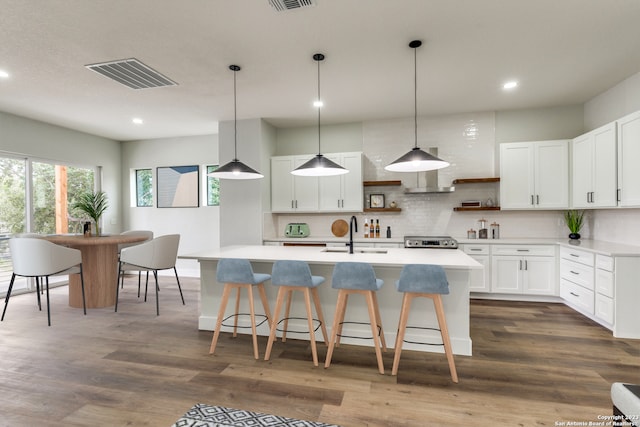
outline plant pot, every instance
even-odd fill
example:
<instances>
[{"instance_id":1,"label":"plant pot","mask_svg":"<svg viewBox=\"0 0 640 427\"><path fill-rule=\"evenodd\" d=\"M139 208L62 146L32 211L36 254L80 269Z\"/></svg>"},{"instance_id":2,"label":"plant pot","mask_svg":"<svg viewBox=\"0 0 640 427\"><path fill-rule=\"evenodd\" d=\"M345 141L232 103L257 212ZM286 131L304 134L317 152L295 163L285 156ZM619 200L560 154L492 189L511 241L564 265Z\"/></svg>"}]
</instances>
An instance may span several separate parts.
<instances>
[{"instance_id":1,"label":"plant pot","mask_svg":"<svg viewBox=\"0 0 640 427\"><path fill-rule=\"evenodd\" d=\"M577 240L580 239L581 235L578 233L570 233L569 236L569 238L573 240Z\"/></svg>"}]
</instances>

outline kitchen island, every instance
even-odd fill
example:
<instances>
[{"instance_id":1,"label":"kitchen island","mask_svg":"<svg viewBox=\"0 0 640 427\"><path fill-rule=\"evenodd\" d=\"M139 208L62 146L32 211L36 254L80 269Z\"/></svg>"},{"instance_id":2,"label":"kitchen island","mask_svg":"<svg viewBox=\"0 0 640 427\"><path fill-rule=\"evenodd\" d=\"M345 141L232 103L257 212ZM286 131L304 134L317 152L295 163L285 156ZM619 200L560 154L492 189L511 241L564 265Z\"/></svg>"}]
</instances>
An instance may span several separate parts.
<instances>
[{"instance_id":1,"label":"kitchen island","mask_svg":"<svg viewBox=\"0 0 640 427\"><path fill-rule=\"evenodd\" d=\"M255 272L270 274L274 262L278 260L299 260L308 262L313 275L325 276L326 280L318 289L327 326L331 327L338 291L331 288L331 277L334 265L338 262L349 261L370 263L374 267L377 277L384 280L384 285L378 293L381 317L388 346L394 345L403 295L396 291L395 283L403 266L407 264L435 264L444 267L449 282L450 294L444 296L443 300L453 352L460 355L472 355L469 321L469 280L471 270L484 268L480 264L460 250L448 249L360 248L356 247L353 254L346 253L346 248L317 247L255 246L232 246L179 256L183 259L194 259L200 261L201 296L199 330L213 330L216 322L223 285L216 281L217 261L222 258L245 258L251 261ZM433 304L425 298L414 303L408 325L433 328L438 327ZM372 340L355 338L370 336L369 325L346 323L343 329L343 343L361 345L372 345ZM366 303L358 298L351 298L344 322L366 321L368 317ZM427 329L409 329L405 341L441 343L439 332ZM443 352L442 346L435 346L405 343L404 348L421 351ZM272 310L276 298L277 288L268 282L265 286ZM291 316L304 317L303 304L293 304ZM301 327L290 320L290 329L306 331L306 321L300 321ZM248 312L246 294L242 295L240 312ZM268 336L269 330L265 322L258 330L258 334ZM307 332L290 337L305 339ZM322 337L319 333L315 339L322 342ZM227 316L232 311L228 307Z\"/></svg>"}]
</instances>

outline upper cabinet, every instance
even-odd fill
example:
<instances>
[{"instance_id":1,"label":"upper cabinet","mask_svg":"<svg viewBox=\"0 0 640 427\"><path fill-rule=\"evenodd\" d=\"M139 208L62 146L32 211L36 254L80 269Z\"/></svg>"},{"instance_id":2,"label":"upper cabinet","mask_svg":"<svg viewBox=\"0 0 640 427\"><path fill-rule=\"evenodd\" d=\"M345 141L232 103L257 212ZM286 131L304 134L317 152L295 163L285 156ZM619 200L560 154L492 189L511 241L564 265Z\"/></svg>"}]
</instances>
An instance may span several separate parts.
<instances>
[{"instance_id":1,"label":"upper cabinet","mask_svg":"<svg viewBox=\"0 0 640 427\"><path fill-rule=\"evenodd\" d=\"M325 212L346 211L361 212L363 205L362 164L362 152L344 153L327 154L324 156L350 171L342 175L319 178L319 210Z\"/></svg>"},{"instance_id":2,"label":"upper cabinet","mask_svg":"<svg viewBox=\"0 0 640 427\"><path fill-rule=\"evenodd\" d=\"M283 156L271 158L271 180L272 212L314 212L318 211L318 177L304 177L292 175L291 171L303 164L314 156L312 155L305 155L301 156Z\"/></svg>"},{"instance_id":3,"label":"upper cabinet","mask_svg":"<svg viewBox=\"0 0 640 427\"><path fill-rule=\"evenodd\" d=\"M325 154L326 157L348 169L349 173L339 176L317 177L292 176L291 171L313 157L315 155L287 156L271 157L271 180L272 212L361 212L363 208L362 169L362 153L357 151L352 153L341 153Z\"/></svg>"},{"instance_id":4,"label":"upper cabinet","mask_svg":"<svg viewBox=\"0 0 640 427\"><path fill-rule=\"evenodd\" d=\"M500 144L500 203L501 209L565 209L569 207L569 140L554 140L552 141L507 143Z\"/></svg>"},{"instance_id":5,"label":"upper cabinet","mask_svg":"<svg viewBox=\"0 0 640 427\"><path fill-rule=\"evenodd\" d=\"M576 138L572 141L572 207L577 208L617 207L617 181L616 164L617 160L616 149L616 123L611 123Z\"/></svg>"},{"instance_id":6,"label":"upper cabinet","mask_svg":"<svg viewBox=\"0 0 640 427\"><path fill-rule=\"evenodd\" d=\"M640 160L640 112L636 112L617 120L618 146L618 205L624 207L636 207L640 206L640 167L638 167Z\"/></svg>"}]
</instances>

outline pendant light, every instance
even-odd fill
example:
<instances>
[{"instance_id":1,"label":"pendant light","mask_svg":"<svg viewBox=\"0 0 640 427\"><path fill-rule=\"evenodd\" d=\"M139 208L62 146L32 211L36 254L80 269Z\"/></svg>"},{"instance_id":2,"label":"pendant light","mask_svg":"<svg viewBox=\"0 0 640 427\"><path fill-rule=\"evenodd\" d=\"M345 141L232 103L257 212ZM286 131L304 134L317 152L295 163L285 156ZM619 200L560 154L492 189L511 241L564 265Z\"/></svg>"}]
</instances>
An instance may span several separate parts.
<instances>
[{"instance_id":1,"label":"pendant light","mask_svg":"<svg viewBox=\"0 0 640 427\"><path fill-rule=\"evenodd\" d=\"M385 170L396 172L419 172L440 169L449 166L449 163L439 158L420 149L417 144L417 55L416 51L423 43L418 40L413 40L409 45L414 51L414 130L415 144L412 150L385 167Z\"/></svg>"},{"instance_id":2,"label":"pendant light","mask_svg":"<svg viewBox=\"0 0 640 427\"><path fill-rule=\"evenodd\" d=\"M320 88L320 61L324 60L324 55L319 53L313 55L313 58L317 63L318 72L317 70L318 92L317 104L318 112L318 154L311 159L292 171L290 172L294 175L301 176L332 176L345 174L349 172L348 170L339 165L322 155L320 147L321 136L320 133Z\"/></svg>"},{"instance_id":3,"label":"pendant light","mask_svg":"<svg viewBox=\"0 0 640 427\"><path fill-rule=\"evenodd\" d=\"M234 72L234 157L232 161L224 165L213 172L209 173L208 176L224 179L235 179L239 180L243 179L256 179L263 178L264 176L250 167L239 161L237 157L237 108L236 85L236 74L241 68L237 65L230 65L228 68Z\"/></svg>"}]
</instances>

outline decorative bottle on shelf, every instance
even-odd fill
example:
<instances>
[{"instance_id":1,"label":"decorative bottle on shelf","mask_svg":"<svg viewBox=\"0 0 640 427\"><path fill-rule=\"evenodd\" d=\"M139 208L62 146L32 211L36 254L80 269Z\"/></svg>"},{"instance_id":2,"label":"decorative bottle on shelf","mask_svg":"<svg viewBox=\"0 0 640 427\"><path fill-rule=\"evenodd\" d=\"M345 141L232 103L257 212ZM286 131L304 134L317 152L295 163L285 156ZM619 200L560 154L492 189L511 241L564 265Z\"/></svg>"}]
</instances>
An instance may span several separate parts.
<instances>
[{"instance_id":1,"label":"decorative bottle on shelf","mask_svg":"<svg viewBox=\"0 0 640 427\"><path fill-rule=\"evenodd\" d=\"M380 220L376 219L375 233L375 237L378 238L380 238L380 228L379 221Z\"/></svg>"},{"instance_id":2,"label":"decorative bottle on shelf","mask_svg":"<svg viewBox=\"0 0 640 427\"><path fill-rule=\"evenodd\" d=\"M364 237L367 238L369 237L369 224L365 218L364 231Z\"/></svg>"},{"instance_id":3,"label":"decorative bottle on shelf","mask_svg":"<svg viewBox=\"0 0 640 427\"><path fill-rule=\"evenodd\" d=\"M370 220L369 233L369 238L374 238L375 232L375 227L373 221L373 219Z\"/></svg>"},{"instance_id":4,"label":"decorative bottle on shelf","mask_svg":"<svg viewBox=\"0 0 640 427\"><path fill-rule=\"evenodd\" d=\"M387 226L386 232L386 236L387 238L391 238L391 227L389 226Z\"/></svg>"}]
</instances>

